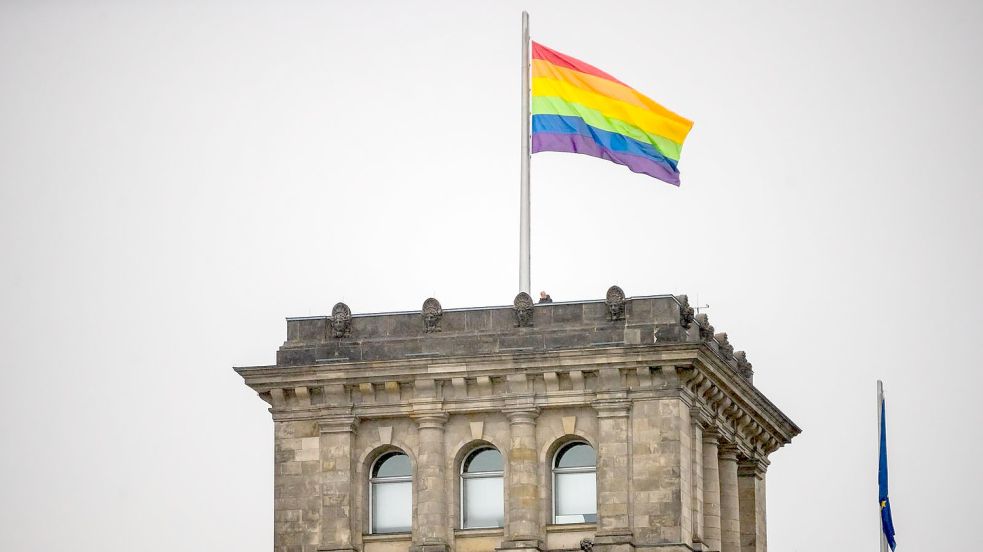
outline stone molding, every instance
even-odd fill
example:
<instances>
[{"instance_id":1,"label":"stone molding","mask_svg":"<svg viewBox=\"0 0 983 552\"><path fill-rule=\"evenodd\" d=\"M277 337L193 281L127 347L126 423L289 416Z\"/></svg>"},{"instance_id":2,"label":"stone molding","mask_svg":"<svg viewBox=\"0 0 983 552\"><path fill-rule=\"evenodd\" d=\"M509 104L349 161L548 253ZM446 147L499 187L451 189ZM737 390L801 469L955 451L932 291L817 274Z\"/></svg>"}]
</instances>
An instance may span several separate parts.
<instances>
[{"instance_id":1,"label":"stone molding","mask_svg":"<svg viewBox=\"0 0 983 552\"><path fill-rule=\"evenodd\" d=\"M720 460L731 461L736 462L741 452L738 446L733 443L723 443L718 446Z\"/></svg>"},{"instance_id":2,"label":"stone molding","mask_svg":"<svg viewBox=\"0 0 983 552\"><path fill-rule=\"evenodd\" d=\"M711 427L704 430L702 434L702 439L703 443L715 445L719 446L721 442L721 435L715 428Z\"/></svg>"},{"instance_id":3,"label":"stone molding","mask_svg":"<svg viewBox=\"0 0 983 552\"><path fill-rule=\"evenodd\" d=\"M536 419L541 411L537 408L518 407L520 408L507 408L502 411L511 425L518 425L522 424L531 425L536 425Z\"/></svg>"},{"instance_id":4,"label":"stone molding","mask_svg":"<svg viewBox=\"0 0 983 552\"><path fill-rule=\"evenodd\" d=\"M339 417L321 418L317 420L319 432L323 434L334 433L356 433L360 420L357 416L339 416Z\"/></svg>"},{"instance_id":5,"label":"stone molding","mask_svg":"<svg viewBox=\"0 0 983 552\"><path fill-rule=\"evenodd\" d=\"M449 416L446 412L439 411L435 412L413 413L410 416L416 423L420 429L426 429L430 428L439 429L443 429L449 417Z\"/></svg>"},{"instance_id":6,"label":"stone molding","mask_svg":"<svg viewBox=\"0 0 983 552\"><path fill-rule=\"evenodd\" d=\"M609 418L628 417L632 406L631 400L625 399L600 399L592 402L591 405L597 412L598 418Z\"/></svg>"},{"instance_id":7,"label":"stone molding","mask_svg":"<svg viewBox=\"0 0 983 552\"><path fill-rule=\"evenodd\" d=\"M537 411L543 408L594 406L600 415L616 415L607 411L629 408L636 401L681 397L700 427L717 426L719 432L740 445L743 456L767 456L792 439L800 430L716 354L708 354L699 345L677 346L670 348L656 346L605 348L557 353L544 359L539 357L477 358L447 362L416 360L405 363L360 363L301 369L245 372L246 380L271 406L274 421L321 420L343 416L369 419L416 416L438 411L446 415L496 411Z\"/></svg>"},{"instance_id":8,"label":"stone molding","mask_svg":"<svg viewBox=\"0 0 983 552\"><path fill-rule=\"evenodd\" d=\"M742 459L738 462L738 475L741 477L754 477L758 479L763 479L767 473L767 469L771 462L766 458L758 456Z\"/></svg>"},{"instance_id":9,"label":"stone molding","mask_svg":"<svg viewBox=\"0 0 983 552\"><path fill-rule=\"evenodd\" d=\"M712 419L736 439L745 443L743 453L749 457L755 450L766 456L788 441L780 441L773 435L780 434L776 427L767 420L754 414L753 410L742 399L740 393L730 394L707 372L694 370L695 375L687 379L685 383L701 403L706 405L710 410Z\"/></svg>"}]
</instances>

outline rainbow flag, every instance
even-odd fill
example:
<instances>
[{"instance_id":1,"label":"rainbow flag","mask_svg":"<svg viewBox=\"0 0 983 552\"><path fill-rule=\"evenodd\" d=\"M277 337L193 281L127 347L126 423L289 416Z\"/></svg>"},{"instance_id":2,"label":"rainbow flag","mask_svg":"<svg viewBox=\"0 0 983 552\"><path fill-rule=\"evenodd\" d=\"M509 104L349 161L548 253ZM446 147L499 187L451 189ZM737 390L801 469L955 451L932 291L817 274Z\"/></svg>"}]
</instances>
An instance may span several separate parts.
<instances>
[{"instance_id":1,"label":"rainbow flag","mask_svg":"<svg viewBox=\"0 0 983 552\"><path fill-rule=\"evenodd\" d=\"M680 183L677 165L684 140L693 125L692 121L679 116L600 69L532 41L531 75L532 152L553 151L586 154L624 165L634 172L645 174L675 185Z\"/></svg>"}]
</instances>

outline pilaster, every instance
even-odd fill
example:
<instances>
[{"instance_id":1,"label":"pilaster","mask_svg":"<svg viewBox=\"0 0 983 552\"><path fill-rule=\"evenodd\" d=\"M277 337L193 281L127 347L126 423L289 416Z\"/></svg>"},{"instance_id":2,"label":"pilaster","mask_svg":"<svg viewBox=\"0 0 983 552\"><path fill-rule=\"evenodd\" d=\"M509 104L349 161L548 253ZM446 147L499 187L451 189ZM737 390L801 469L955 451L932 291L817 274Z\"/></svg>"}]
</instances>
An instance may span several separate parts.
<instances>
[{"instance_id":1,"label":"pilaster","mask_svg":"<svg viewBox=\"0 0 983 552\"><path fill-rule=\"evenodd\" d=\"M689 406L676 390L680 388L676 366L660 366L659 370L660 394L647 397L634 396L631 412L631 489L633 514L631 521L635 546L640 548L671 544L690 546L691 540L691 478L690 467L692 450Z\"/></svg>"},{"instance_id":2,"label":"pilaster","mask_svg":"<svg viewBox=\"0 0 983 552\"><path fill-rule=\"evenodd\" d=\"M501 549L519 551L538 551L543 549L539 511L539 465L537 453L536 422L539 413L538 409L532 407L532 397L518 397L504 412L509 422L510 432L510 448L507 452L508 464L508 485L509 491L507 523Z\"/></svg>"},{"instance_id":3,"label":"pilaster","mask_svg":"<svg viewBox=\"0 0 983 552\"><path fill-rule=\"evenodd\" d=\"M703 432L709 421L708 417L701 407L691 407L690 412L692 435L692 460L691 464L692 482L692 537L694 549L703 550L704 520L704 490L703 455Z\"/></svg>"},{"instance_id":4,"label":"pilaster","mask_svg":"<svg viewBox=\"0 0 983 552\"><path fill-rule=\"evenodd\" d=\"M597 484L598 494L597 511L598 515L597 530L594 541L594 550L601 552L618 552L634 550L631 526L630 477L629 415L632 402L623 398L610 398L595 401L593 405L598 417Z\"/></svg>"},{"instance_id":5,"label":"pilaster","mask_svg":"<svg viewBox=\"0 0 983 552\"><path fill-rule=\"evenodd\" d=\"M702 433L703 471L703 499L704 527L703 542L705 549L711 552L719 552L721 548L721 507L719 463L719 434L715 428L711 427Z\"/></svg>"},{"instance_id":6,"label":"pilaster","mask_svg":"<svg viewBox=\"0 0 983 552\"><path fill-rule=\"evenodd\" d=\"M738 463L738 479L740 511L741 552L767 552L766 510L765 497L765 477L769 461L761 456Z\"/></svg>"},{"instance_id":7,"label":"pilaster","mask_svg":"<svg viewBox=\"0 0 983 552\"><path fill-rule=\"evenodd\" d=\"M320 453L321 497L320 522L320 544L317 551L354 551L353 536L355 529L352 525L354 465L353 456L353 446L359 420L353 416L335 416L318 421Z\"/></svg>"},{"instance_id":8,"label":"pilaster","mask_svg":"<svg viewBox=\"0 0 983 552\"><path fill-rule=\"evenodd\" d=\"M720 496L721 552L741 552L740 533L740 512L738 484L737 447L732 444L726 444L720 448L719 460L720 482Z\"/></svg>"},{"instance_id":9,"label":"pilaster","mask_svg":"<svg viewBox=\"0 0 983 552\"><path fill-rule=\"evenodd\" d=\"M415 506L417 525L414 535L414 544L411 548L411 552L448 552L448 520L445 484L445 425L449 415L441 411L415 413L411 416L418 425L418 464L414 487L416 501Z\"/></svg>"}]
</instances>

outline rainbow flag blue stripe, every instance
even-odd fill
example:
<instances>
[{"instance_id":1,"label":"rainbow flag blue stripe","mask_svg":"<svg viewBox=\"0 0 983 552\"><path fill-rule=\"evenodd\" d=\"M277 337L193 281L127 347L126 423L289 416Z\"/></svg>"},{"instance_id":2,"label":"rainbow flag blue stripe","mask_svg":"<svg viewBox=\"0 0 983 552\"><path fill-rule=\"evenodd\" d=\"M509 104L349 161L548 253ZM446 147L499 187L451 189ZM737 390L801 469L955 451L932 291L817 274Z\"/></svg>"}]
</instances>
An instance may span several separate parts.
<instances>
[{"instance_id":1,"label":"rainbow flag blue stripe","mask_svg":"<svg viewBox=\"0 0 983 552\"><path fill-rule=\"evenodd\" d=\"M693 122L672 112L599 69L534 42L532 46L532 149L533 153L547 151L587 154L623 165L635 172L645 174L675 185L680 183L678 165L683 141L692 127Z\"/></svg>"}]
</instances>

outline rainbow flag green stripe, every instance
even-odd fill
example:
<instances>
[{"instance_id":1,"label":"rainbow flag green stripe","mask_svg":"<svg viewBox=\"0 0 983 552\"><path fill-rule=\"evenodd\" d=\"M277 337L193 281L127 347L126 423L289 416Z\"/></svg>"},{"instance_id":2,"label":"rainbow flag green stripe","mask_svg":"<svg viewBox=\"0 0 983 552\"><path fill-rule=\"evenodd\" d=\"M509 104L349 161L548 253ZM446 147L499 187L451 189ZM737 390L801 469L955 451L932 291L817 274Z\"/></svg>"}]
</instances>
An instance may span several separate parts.
<instances>
[{"instance_id":1,"label":"rainbow flag green stripe","mask_svg":"<svg viewBox=\"0 0 983 552\"><path fill-rule=\"evenodd\" d=\"M531 78L532 153L547 151L577 153L609 160L627 167L634 172L645 174L672 184L679 184L678 162L684 140L692 127L691 121L669 110L600 69L537 43L532 42Z\"/></svg>"},{"instance_id":2,"label":"rainbow flag green stripe","mask_svg":"<svg viewBox=\"0 0 983 552\"><path fill-rule=\"evenodd\" d=\"M664 137L646 131L622 120L606 117L600 111L553 96L532 96L531 113L535 115L552 115L580 117L586 123L595 128L623 135L644 142L650 143L667 158L679 161L682 145Z\"/></svg>"}]
</instances>

